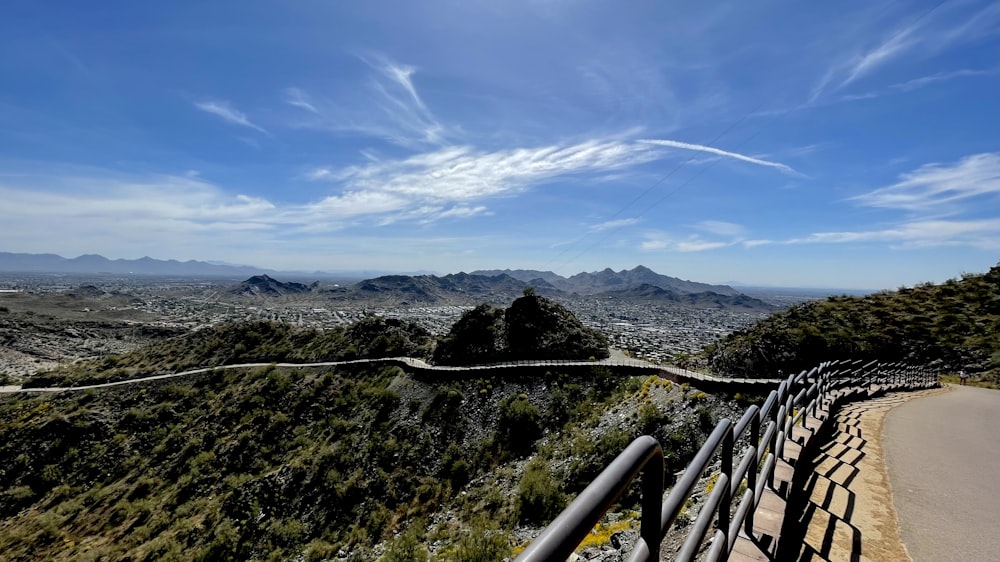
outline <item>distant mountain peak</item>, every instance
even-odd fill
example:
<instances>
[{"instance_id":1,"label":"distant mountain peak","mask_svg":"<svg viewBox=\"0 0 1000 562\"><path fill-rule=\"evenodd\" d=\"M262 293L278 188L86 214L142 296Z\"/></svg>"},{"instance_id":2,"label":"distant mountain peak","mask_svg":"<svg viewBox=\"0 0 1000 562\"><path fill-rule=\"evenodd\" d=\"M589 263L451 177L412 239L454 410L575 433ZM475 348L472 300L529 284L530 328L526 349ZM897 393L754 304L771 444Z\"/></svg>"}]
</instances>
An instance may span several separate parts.
<instances>
[{"instance_id":1,"label":"distant mountain peak","mask_svg":"<svg viewBox=\"0 0 1000 562\"><path fill-rule=\"evenodd\" d=\"M258 274L249 278L230 291L230 293L239 296L257 296L276 297L294 294L298 294L310 292L311 288L305 284L293 282L284 282L278 281L265 274Z\"/></svg>"},{"instance_id":2,"label":"distant mountain peak","mask_svg":"<svg viewBox=\"0 0 1000 562\"><path fill-rule=\"evenodd\" d=\"M0 271L15 272L138 275L157 275L170 276L242 278L250 274L261 272L261 268L245 266L222 265L192 260L181 262L174 260L160 260L146 256L139 259L116 259L112 260L97 254L84 254L74 258L66 258L53 254L37 254L0 252Z\"/></svg>"}]
</instances>

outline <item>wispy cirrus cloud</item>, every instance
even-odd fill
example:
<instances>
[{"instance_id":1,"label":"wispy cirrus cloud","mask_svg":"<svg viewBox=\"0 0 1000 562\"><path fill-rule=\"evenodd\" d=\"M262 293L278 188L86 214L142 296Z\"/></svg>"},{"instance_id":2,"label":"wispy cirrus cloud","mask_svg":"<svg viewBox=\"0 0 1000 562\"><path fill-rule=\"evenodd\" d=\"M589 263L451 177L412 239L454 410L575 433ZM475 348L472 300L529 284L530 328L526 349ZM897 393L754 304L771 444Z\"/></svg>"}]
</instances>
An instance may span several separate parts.
<instances>
[{"instance_id":1,"label":"wispy cirrus cloud","mask_svg":"<svg viewBox=\"0 0 1000 562\"><path fill-rule=\"evenodd\" d=\"M954 71L937 73L922 77L891 85L891 89L907 92L912 91L937 83L952 80L958 78L988 76L997 74L997 69L982 70L980 69L960 69Z\"/></svg>"},{"instance_id":2,"label":"wispy cirrus cloud","mask_svg":"<svg viewBox=\"0 0 1000 562\"><path fill-rule=\"evenodd\" d=\"M713 241L705 240L697 236L693 236L681 239L676 239L665 233L647 233L646 237L640 244L640 249L644 251L659 251L698 252L718 249L733 245L733 242L721 241Z\"/></svg>"},{"instance_id":3,"label":"wispy cirrus cloud","mask_svg":"<svg viewBox=\"0 0 1000 562\"><path fill-rule=\"evenodd\" d=\"M973 3L953 3L941 2L921 13L911 20L880 37L867 41L874 46L843 56L831 65L814 87L808 103L813 104L826 94L838 91L864 78L872 75L881 68L908 58L926 58L946 51L960 44L972 42L996 33L997 5L990 1L976 10ZM845 38L845 51L860 42L854 34ZM918 82L914 87L922 87Z\"/></svg>"},{"instance_id":4,"label":"wispy cirrus cloud","mask_svg":"<svg viewBox=\"0 0 1000 562\"><path fill-rule=\"evenodd\" d=\"M817 232L776 243L791 244L822 244L885 243L896 249L908 249L953 246L963 246L991 250L1000 249L1000 216L982 218L982 209L990 209L996 216L1000 197L1000 154L982 153L967 156L950 164L932 163L900 175L898 182L848 199L860 205L907 213L907 218L894 223L883 223L873 228L862 228Z\"/></svg>"},{"instance_id":5,"label":"wispy cirrus cloud","mask_svg":"<svg viewBox=\"0 0 1000 562\"><path fill-rule=\"evenodd\" d=\"M591 225L588 229L592 232L600 232L622 228L627 226L631 226L639 223L640 219L636 217L631 218L627 218L611 220L606 221Z\"/></svg>"},{"instance_id":6,"label":"wispy cirrus cloud","mask_svg":"<svg viewBox=\"0 0 1000 562\"><path fill-rule=\"evenodd\" d=\"M858 56L847 65L843 72L847 74L839 84L838 89L846 86L903 53L921 41L917 34L921 20L898 31L875 48Z\"/></svg>"},{"instance_id":7,"label":"wispy cirrus cloud","mask_svg":"<svg viewBox=\"0 0 1000 562\"><path fill-rule=\"evenodd\" d=\"M708 146L672 140L660 139L642 139L637 142L653 145L679 149L703 152L734 159L758 165L775 168L789 174L798 175L802 175L789 166L785 164L765 160Z\"/></svg>"},{"instance_id":8,"label":"wispy cirrus cloud","mask_svg":"<svg viewBox=\"0 0 1000 562\"><path fill-rule=\"evenodd\" d=\"M649 231L644 234L644 238L640 243L640 249L646 251L657 251L696 252L715 250L740 244L744 239L745 229L739 225L722 221L704 221L693 228L713 234L715 239L708 239L700 234L691 234L684 236L679 236L662 231Z\"/></svg>"},{"instance_id":9,"label":"wispy cirrus cloud","mask_svg":"<svg viewBox=\"0 0 1000 562\"><path fill-rule=\"evenodd\" d=\"M483 152L470 147L447 147L396 160L371 160L359 166L336 169L322 167L309 170L300 178L330 182L332 193L311 202L294 204L273 202L265 198L236 194L197 176L142 176L122 178L112 173L79 176L63 175L51 179L50 191L39 191L32 186L0 182L0 197L9 211L25 224L11 222L9 229L42 235L29 225L42 222L39 216L56 217L68 232L102 232L109 239L135 229L163 234L226 232L249 230L316 234L360 225L383 226L405 221L428 223L443 220L460 220L491 214L485 200L533 189L557 178L600 178L602 174L615 173L665 157L664 151L651 145L615 139ZM634 223L639 219L620 219L597 226L602 230Z\"/></svg>"},{"instance_id":10,"label":"wispy cirrus cloud","mask_svg":"<svg viewBox=\"0 0 1000 562\"><path fill-rule=\"evenodd\" d=\"M745 234L746 230L742 225L726 221L712 220L706 220L698 223L694 228L716 235L742 239Z\"/></svg>"},{"instance_id":11,"label":"wispy cirrus cloud","mask_svg":"<svg viewBox=\"0 0 1000 562\"><path fill-rule=\"evenodd\" d=\"M285 102L290 105L300 108L315 114L319 114L320 113L316 106L310 102L307 95L301 90L297 88L287 88L285 91Z\"/></svg>"},{"instance_id":12,"label":"wispy cirrus cloud","mask_svg":"<svg viewBox=\"0 0 1000 562\"><path fill-rule=\"evenodd\" d=\"M1000 238L1000 218L957 220L929 220L911 221L880 229L812 233L805 237L791 239L783 243L790 244L833 244L874 242L891 243L895 248L910 249L949 246L968 246L990 250L997 249Z\"/></svg>"},{"instance_id":13,"label":"wispy cirrus cloud","mask_svg":"<svg viewBox=\"0 0 1000 562\"><path fill-rule=\"evenodd\" d=\"M399 63L381 54L366 54L358 57L371 71L366 84L359 91L343 94L333 99L311 94L300 88L288 88L284 91L286 104L305 110L312 115L291 120L290 126L327 131L338 134L350 134L382 140L409 149L418 150L447 145L455 136L452 129L443 124L434 114L419 94L414 79L418 68Z\"/></svg>"},{"instance_id":14,"label":"wispy cirrus cloud","mask_svg":"<svg viewBox=\"0 0 1000 562\"><path fill-rule=\"evenodd\" d=\"M379 73L382 78L374 78L371 84L374 90L381 94L379 105L387 117L403 130L415 136L415 140L432 144L442 144L448 136L446 129L430 111L418 93L413 81L417 69L412 66L401 64L381 55L372 55L360 58Z\"/></svg>"},{"instance_id":15,"label":"wispy cirrus cloud","mask_svg":"<svg viewBox=\"0 0 1000 562\"><path fill-rule=\"evenodd\" d=\"M982 153L967 156L952 164L927 163L914 171L902 174L898 182L851 198L851 200L866 206L903 210L918 213L954 213L960 210L957 204L975 197L991 194L1000 194L1000 153Z\"/></svg>"},{"instance_id":16,"label":"wispy cirrus cloud","mask_svg":"<svg viewBox=\"0 0 1000 562\"><path fill-rule=\"evenodd\" d=\"M250 121L246 115L232 107L227 101L204 101L194 103L195 107L200 110L217 116L230 123L253 129L265 134L269 134L267 130Z\"/></svg>"},{"instance_id":17,"label":"wispy cirrus cloud","mask_svg":"<svg viewBox=\"0 0 1000 562\"><path fill-rule=\"evenodd\" d=\"M661 158L662 154L645 146L616 140L595 140L574 144L487 151L478 150L467 146L453 146L399 160L375 162L342 170L344 186L348 189L382 191L419 199L464 201L517 192L552 179L586 172L597 175L627 168Z\"/></svg>"},{"instance_id":18,"label":"wispy cirrus cloud","mask_svg":"<svg viewBox=\"0 0 1000 562\"><path fill-rule=\"evenodd\" d=\"M808 110L829 107L841 104L869 100L916 91L933 85L958 79L997 75L998 69L960 69L953 71L936 73L893 84L881 89L857 93L843 94L827 97L821 100L816 96L804 103L790 106L760 110L750 114L755 117L764 117L781 115Z\"/></svg>"}]
</instances>

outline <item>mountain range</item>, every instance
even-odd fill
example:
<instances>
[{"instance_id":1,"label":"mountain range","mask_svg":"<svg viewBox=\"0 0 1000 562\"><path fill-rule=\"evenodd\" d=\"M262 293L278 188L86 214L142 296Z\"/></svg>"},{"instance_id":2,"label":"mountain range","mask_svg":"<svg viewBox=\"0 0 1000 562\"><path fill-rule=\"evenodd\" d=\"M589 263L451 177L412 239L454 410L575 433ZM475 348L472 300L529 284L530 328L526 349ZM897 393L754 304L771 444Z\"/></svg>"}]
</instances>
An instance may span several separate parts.
<instances>
[{"instance_id":1,"label":"mountain range","mask_svg":"<svg viewBox=\"0 0 1000 562\"><path fill-rule=\"evenodd\" d=\"M738 296L740 292L728 285L713 285L685 280L656 273L647 267L640 265L632 269L616 272L609 268L591 273L582 272L567 278L549 271L523 270L475 270L471 274L491 276L504 274L538 287L548 285L561 291L583 295L592 295L612 291L625 291L639 288L646 285L681 294L690 294L708 292L729 296Z\"/></svg>"},{"instance_id":2,"label":"mountain range","mask_svg":"<svg viewBox=\"0 0 1000 562\"><path fill-rule=\"evenodd\" d=\"M0 252L0 272L34 273L138 275L182 277L242 279L250 275L265 274L312 278L360 279L385 273L378 271L278 271L254 266L192 260L180 261L171 259L163 260L147 257L136 259L109 259L101 255L91 254L82 255L75 258L67 258L54 254L39 254Z\"/></svg>"},{"instance_id":3,"label":"mountain range","mask_svg":"<svg viewBox=\"0 0 1000 562\"><path fill-rule=\"evenodd\" d=\"M609 268L593 272L583 272L567 277L548 271L518 269L482 270L444 275L366 275L374 272L282 272L249 266L197 261L160 260L148 257L132 260L107 258L92 253L69 259L56 255L0 252L0 272L41 273L143 275L246 279L228 291L233 297L275 298L296 295L321 297L334 300L375 301L390 304L472 302L518 297L528 285L539 294L554 297L597 296L629 301L670 303L681 306L768 309L772 307L763 301L746 296L728 285L712 285L663 275L641 265L629 270L615 271ZM320 279L308 284L278 280L274 277ZM334 284L330 278L364 279L354 284Z\"/></svg>"},{"instance_id":4,"label":"mountain range","mask_svg":"<svg viewBox=\"0 0 1000 562\"><path fill-rule=\"evenodd\" d=\"M221 277L242 277L266 271L255 267L224 264L216 264L192 260L182 262L177 260L161 260L148 257L133 260L123 259L112 260L96 254L87 254L74 258L66 258L53 254L35 254L0 252L0 271L24 273L67 273L90 274L119 274Z\"/></svg>"},{"instance_id":5,"label":"mountain range","mask_svg":"<svg viewBox=\"0 0 1000 562\"><path fill-rule=\"evenodd\" d=\"M580 287L586 293L565 291L539 275L530 282L518 279L506 273L491 275L460 273L442 276L428 275L388 275L364 280L348 287L317 281L308 285L300 283L279 281L267 275L256 275L231 288L228 292L233 297L267 298L301 298L308 297L332 300L376 302L388 305L433 304L470 304L488 301L508 301L519 296L529 287L537 293L552 297L588 297L629 302L646 302L696 308L715 308L769 310L777 308L766 302L740 293L730 288L706 285L660 275L641 266L630 271L587 273L553 280L565 287ZM665 287L644 282L636 284L636 279L648 279L662 283ZM693 291L700 286L711 287L719 290ZM522 276L530 277L532 272L521 272ZM675 282L680 282L680 290L673 288Z\"/></svg>"}]
</instances>

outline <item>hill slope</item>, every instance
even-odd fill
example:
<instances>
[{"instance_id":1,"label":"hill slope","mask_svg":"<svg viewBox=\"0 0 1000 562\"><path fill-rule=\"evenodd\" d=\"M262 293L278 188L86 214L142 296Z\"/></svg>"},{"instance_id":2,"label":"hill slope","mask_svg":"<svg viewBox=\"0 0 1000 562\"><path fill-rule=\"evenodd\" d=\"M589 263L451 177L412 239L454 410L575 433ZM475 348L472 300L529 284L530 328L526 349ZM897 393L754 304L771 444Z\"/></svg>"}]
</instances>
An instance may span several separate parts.
<instances>
[{"instance_id":1,"label":"hill slope","mask_svg":"<svg viewBox=\"0 0 1000 562\"><path fill-rule=\"evenodd\" d=\"M520 377L459 380L408 376L396 368L360 366L352 368L298 369L265 368L208 372L163 383L143 383L90 392L0 397L0 551L8 561L147 560L201 561L208 560L428 560L428 551L438 560L502 560L521 540L513 534L546 523L640 432L654 434L665 445L668 476L686 465L719 415L734 416L731 404L655 377L614 379L600 369L573 377L536 373ZM636 496L632 493L621 504L629 511Z\"/></svg>"},{"instance_id":2,"label":"hill slope","mask_svg":"<svg viewBox=\"0 0 1000 562\"><path fill-rule=\"evenodd\" d=\"M768 318L746 329L731 334L705 349L708 364L717 372L748 376L769 376L779 371L788 373L812 366L823 360L839 357L904 361L935 366L943 370L966 370L981 374L994 373L1000 368L1000 265L981 275L969 275L937 285L928 284L860 297L837 296L796 306Z\"/></svg>"},{"instance_id":3,"label":"hill slope","mask_svg":"<svg viewBox=\"0 0 1000 562\"><path fill-rule=\"evenodd\" d=\"M273 322L248 322L233 324L223 324L160 341L135 351L98 360L83 361L32 377L24 383L26 387L72 386L129 379L139 376L231 364L279 362L318 362L401 356L428 358L433 344L432 336L419 325L396 319L373 317L345 326L320 331Z\"/></svg>"},{"instance_id":4,"label":"hill slope","mask_svg":"<svg viewBox=\"0 0 1000 562\"><path fill-rule=\"evenodd\" d=\"M464 314L445 337L439 341L434 356L436 362L449 365L475 364L502 361L539 359L573 359L604 358L608 356L608 342L603 334L582 324L568 309L550 300L527 291L525 295L515 300L506 310L484 304Z\"/></svg>"},{"instance_id":5,"label":"hill slope","mask_svg":"<svg viewBox=\"0 0 1000 562\"><path fill-rule=\"evenodd\" d=\"M267 275L256 275L246 280L236 287L230 290L230 294L237 296L260 296L277 297L292 294L299 294L309 292L312 288L304 284L293 282L280 282Z\"/></svg>"}]
</instances>

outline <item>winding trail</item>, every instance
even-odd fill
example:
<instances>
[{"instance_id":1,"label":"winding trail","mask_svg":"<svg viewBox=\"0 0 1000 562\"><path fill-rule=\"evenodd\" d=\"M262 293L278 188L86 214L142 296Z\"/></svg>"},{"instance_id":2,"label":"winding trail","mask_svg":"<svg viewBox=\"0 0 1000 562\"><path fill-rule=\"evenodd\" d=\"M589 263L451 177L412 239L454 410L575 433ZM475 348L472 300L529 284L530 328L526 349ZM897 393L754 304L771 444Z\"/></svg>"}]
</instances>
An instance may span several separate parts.
<instances>
[{"instance_id":1,"label":"winding trail","mask_svg":"<svg viewBox=\"0 0 1000 562\"><path fill-rule=\"evenodd\" d=\"M903 542L910 557L916 561L1000 561L1000 535L996 526L1000 520L1000 439L1000 392L976 387L951 385L948 391L927 396L899 405L888 414L883 429L886 463Z\"/></svg>"},{"instance_id":2,"label":"winding trail","mask_svg":"<svg viewBox=\"0 0 1000 562\"><path fill-rule=\"evenodd\" d=\"M193 369L175 373L156 375L98 384L67 387L25 388L18 386L0 386L0 393L35 393L80 391L169 379L203 373L218 369L222 370L263 367L273 365L284 368L303 368L332 367L349 365L378 363L400 365L412 370L420 371L469 373L526 368L553 367L585 367L600 366L650 370L667 374L671 378L682 381L699 381L717 384L734 384L766 387L780 384L781 379L750 379L713 376L676 367L659 365L640 360L620 357L615 353L608 359L592 361L559 361L553 360L531 361L522 361L470 366L453 366L431 365L420 359L408 357L398 357L310 363L248 363Z\"/></svg>"}]
</instances>

